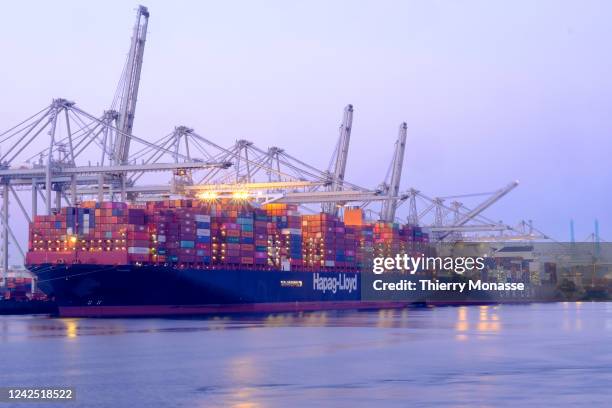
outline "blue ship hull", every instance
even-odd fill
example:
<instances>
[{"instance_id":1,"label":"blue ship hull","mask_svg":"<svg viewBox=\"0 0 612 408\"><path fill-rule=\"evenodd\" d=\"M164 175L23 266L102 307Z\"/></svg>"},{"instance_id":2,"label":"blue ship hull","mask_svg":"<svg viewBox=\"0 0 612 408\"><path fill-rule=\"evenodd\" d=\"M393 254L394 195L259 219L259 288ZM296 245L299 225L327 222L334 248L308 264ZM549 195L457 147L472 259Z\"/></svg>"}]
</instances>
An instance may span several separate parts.
<instances>
[{"instance_id":1,"label":"blue ship hull","mask_svg":"<svg viewBox=\"0 0 612 408\"><path fill-rule=\"evenodd\" d=\"M487 304L500 302L533 301L532 295L519 298L495 296L487 292L446 293L442 294L418 290L391 297L381 293L379 297L372 296L370 291L363 291L362 285L370 286L371 277L354 271L328 271L324 272L241 269L203 269L156 266L58 265L45 264L28 266L38 277L38 285L50 298L56 301L60 316L124 316L187 315L256 312L285 312L339 309L401 308L411 305L442 304ZM417 276L403 276L412 280L424 279Z\"/></svg>"},{"instance_id":2,"label":"blue ship hull","mask_svg":"<svg viewBox=\"0 0 612 408\"><path fill-rule=\"evenodd\" d=\"M233 269L202 269L149 266L55 265L46 264L28 266L39 277L38 286L58 303L60 316L106 316L188 314L199 314L233 312L258 312L331 309L365 307L374 307L373 303L360 305L361 274L356 272L321 272Z\"/></svg>"}]
</instances>

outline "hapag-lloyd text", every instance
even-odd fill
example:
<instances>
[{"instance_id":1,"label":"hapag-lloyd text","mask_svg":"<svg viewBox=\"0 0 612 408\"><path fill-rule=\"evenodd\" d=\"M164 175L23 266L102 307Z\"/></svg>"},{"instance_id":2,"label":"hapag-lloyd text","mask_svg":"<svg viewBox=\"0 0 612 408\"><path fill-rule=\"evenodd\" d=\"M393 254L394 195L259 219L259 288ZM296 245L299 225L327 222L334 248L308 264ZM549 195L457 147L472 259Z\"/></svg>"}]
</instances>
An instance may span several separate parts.
<instances>
[{"instance_id":1,"label":"hapag-lloyd text","mask_svg":"<svg viewBox=\"0 0 612 408\"><path fill-rule=\"evenodd\" d=\"M357 275L350 276L350 275L343 273L339 273L337 277L326 277L322 276L318 273L313 273L313 289L324 292L329 291L335 293L338 291L347 291L350 293L357 290Z\"/></svg>"}]
</instances>

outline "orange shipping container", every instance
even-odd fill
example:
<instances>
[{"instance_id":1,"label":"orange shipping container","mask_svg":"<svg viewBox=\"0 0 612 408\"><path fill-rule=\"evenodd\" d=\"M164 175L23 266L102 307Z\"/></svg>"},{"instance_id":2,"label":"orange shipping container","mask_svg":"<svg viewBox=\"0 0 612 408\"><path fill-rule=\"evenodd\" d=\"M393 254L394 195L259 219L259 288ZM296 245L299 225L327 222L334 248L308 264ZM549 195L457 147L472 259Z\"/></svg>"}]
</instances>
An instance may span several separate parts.
<instances>
[{"instance_id":1,"label":"orange shipping container","mask_svg":"<svg viewBox=\"0 0 612 408\"><path fill-rule=\"evenodd\" d=\"M345 225L358 226L364 225L363 224L363 210L359 208L356 208L352 209L345 209L344 214L344 221Z\"/></svg>"}]
</instances>

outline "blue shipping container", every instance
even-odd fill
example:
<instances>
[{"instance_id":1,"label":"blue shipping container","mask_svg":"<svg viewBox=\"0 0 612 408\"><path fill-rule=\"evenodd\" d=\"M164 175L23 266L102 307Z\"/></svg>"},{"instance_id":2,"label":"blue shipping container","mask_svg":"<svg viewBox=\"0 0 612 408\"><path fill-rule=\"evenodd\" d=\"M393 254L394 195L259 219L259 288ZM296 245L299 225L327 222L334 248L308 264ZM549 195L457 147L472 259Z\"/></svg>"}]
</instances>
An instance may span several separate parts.
<instances>
[{"instance_id":1,"label":"blue shipping container","mask_svg":"<svg viewBox=\"0 0 612 408\"><path fill-rule=\"evenodd\" d=\"M194 248L195 246L195 242L193 241L180 241L180 247L183 248Z\"/></svg>"}]
</instances>

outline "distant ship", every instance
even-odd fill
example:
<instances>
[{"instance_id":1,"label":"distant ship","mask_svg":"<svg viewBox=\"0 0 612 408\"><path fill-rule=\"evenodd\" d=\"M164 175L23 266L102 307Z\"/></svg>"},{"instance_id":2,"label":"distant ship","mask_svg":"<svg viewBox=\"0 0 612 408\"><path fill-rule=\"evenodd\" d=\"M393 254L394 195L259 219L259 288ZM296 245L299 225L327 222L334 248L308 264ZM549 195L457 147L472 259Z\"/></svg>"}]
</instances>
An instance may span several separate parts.
<instances>
[{"instance_id":1,"label":"distant ship","mask_svg":"<svg viewBox=\"0 0 612 408\"><path fill-rule=\"evenodd\" d=\"M0 315L37 314L43 314L56 313L57 309L54 303L49 301L45 295L34 287L34 282L32 274L22 268L15 268L7 271L0 285Z\"/></svg>"}]
</instances>

